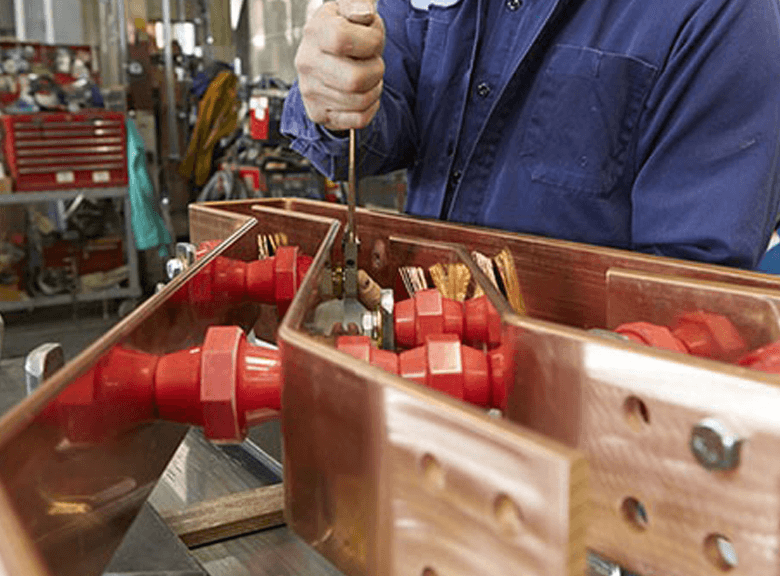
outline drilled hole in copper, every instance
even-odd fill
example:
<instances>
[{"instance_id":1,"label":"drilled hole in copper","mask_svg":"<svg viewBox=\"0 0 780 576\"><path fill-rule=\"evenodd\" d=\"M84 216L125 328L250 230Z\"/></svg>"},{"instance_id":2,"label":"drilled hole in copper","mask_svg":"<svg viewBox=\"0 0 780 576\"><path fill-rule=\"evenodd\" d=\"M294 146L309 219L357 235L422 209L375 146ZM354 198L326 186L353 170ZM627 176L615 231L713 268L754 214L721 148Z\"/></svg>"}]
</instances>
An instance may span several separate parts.
<instances>
[{"instance_id":1,"label":"drilled hole in copper","mask_svg":"<svg viewBox=\"0 0 780 576\"><path fill-rule=\"evenodd\" d=\"M426 484L433 489L442 489L444 486L444 472L440 464L433 455L427 453L422 457L421 464L421 471Z\"/></svg>"},{"instance_id":2,"label":"drilled hole in copper","mask_svg":"<svg viewBox=\"0 0 780 576\"><path fill-rule=\"evenodd\" d=\"M640 501L633 497L626 497L621 504L621 513L628 524L638 531L642 531L646 530L649 524L649 519L646 508Z\"/></svg>"},{"instance_id":3,"label":"drilled hole in copper","mask_svg":"<svg viewBox=\"0 0 780 576\"><path fill-rule=\"evenodd\" d=\"M520 533L523 523L522 514L516 503L508 496L504 494L500 494L496 499L494 503L494 514L501 532L505 536L509 538L514 538Z\"/></svg>"},{"instance_id":4,"label":"drilled hole in copper","mask_svg":"<svg viewBox=\"0 0 780 576\"><path fill-rule=\"evenodd\" d=\"M642 428L650 424L650 416L649 411L645 403L639 398L635 396L629 396L624 403L624 412L626 420L630 427L636 431L641 431Z\"/></svg>"},{"instance_id":5,"label":"drilled hole in copper","mask_svg":"<svg viewBox=\"0 0 780 576\"><path fill-rule=\"evenodd\" d=\"M720 534L713 533L707 536L704 542L704 548L705 554L711 563L716 567L724 572L732 570L738 566L738 555L731 541L726 537Z\"/></svg>"}]
</instances>

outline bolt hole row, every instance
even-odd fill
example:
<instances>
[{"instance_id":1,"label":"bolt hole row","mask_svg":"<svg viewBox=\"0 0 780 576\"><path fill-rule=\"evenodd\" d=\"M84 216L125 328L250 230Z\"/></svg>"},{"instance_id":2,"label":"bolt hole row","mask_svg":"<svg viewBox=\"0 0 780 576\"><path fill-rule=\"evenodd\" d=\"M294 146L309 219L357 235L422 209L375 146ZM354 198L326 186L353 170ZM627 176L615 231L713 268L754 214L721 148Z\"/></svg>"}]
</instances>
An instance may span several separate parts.
<instances>
[{"instance_id":1,"label":"bolt hole row","mask_svg":"<svg viewBox=\"0 0 780 576\"><path fill-rule=\"evenodd\" d=\"M705 555L712 565L724 572L732 570L738 566L738 555L731 541L725 535L712 533L705 538L703 546ZM648 528L650 521L647 510L643 503L634 497L627 497L621 502L620 511L625 521L637 532L643 532Z\"/></svg>"},{"instance_id":2,"label":"bolt hole row","mask_svg":"<svg viewBox=\"0 0 780 576\"><path fill-rule=\"evenodd\" d=\"M497 496L493 505L493 513L498 525L500 533L510 539L518 536L522 529L523 517L519 506L507 495L502 493ZM420 462L421 473L425 484L432 491L442 490L445 486L445 474L440 462L431 454L425 453ZM424 576L435 576L435 571L428 575L424 571Z\"/></svg>"}]
</instances>

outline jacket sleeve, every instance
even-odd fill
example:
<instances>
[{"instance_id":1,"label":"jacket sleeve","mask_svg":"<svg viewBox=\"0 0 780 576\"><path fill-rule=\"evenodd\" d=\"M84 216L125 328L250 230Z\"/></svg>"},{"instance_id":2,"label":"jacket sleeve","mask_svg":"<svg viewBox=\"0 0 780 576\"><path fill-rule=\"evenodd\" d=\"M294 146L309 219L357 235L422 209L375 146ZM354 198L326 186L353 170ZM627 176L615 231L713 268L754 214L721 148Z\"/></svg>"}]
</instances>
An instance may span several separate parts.
<instances>
[{"instance_id":1,"label":"jacket sleeve","mask_svg":"<svg viewBox=\"0 0 780 576\"><path fill-rule=\"evenodd\" d=\"M636 176L632 192L632 233L635 249L668 256L752 268L759 262L777 222L780 199L780 149L780 29L777 2L762 0L705 0L679 30L676 40L646 102L636 151Z\"/></svg>"},{"instance_id":2,"label":"jacket sleeve","mask_svg":"<svg viewBox=\"0 0 780 576\"><path fill-rule=\"evenodd\" d=\"M360 131L360 175L377 174L408 167L413 162L418 144L418 140L413 111L419 63L409 46L416 44L408 38L406 22L410 6L409 0L379 0L378 11L386 25L386 43L383 56L385 63L384 85L379 110L369 126ZM334 180L345 179L347 174L348 139L338 137L311 121L306 114L296 80L286 100L281 121L281 132L291 138L291 147L306 157L324 174Z\"/></svg>"}]
</instances>

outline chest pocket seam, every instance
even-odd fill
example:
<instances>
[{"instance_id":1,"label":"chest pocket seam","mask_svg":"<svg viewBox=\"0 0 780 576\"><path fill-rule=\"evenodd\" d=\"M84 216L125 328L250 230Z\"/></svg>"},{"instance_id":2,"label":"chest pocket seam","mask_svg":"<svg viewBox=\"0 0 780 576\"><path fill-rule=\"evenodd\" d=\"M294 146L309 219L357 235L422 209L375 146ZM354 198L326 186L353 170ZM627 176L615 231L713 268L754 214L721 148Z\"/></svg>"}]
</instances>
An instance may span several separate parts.
<instances>
[{"instance_id":1,"label":"chest pocket seam","mask_svg":"<svg viewBox=\"0 0 780 576\"><path fill-rule=\"evenodd\" d=\"M635 133L645 100L657 72L656 67L634 57L583 47L559 45L554 48L539 74L530 95L530 115L518 155L528 163L532 180L568 191L606 197L616 189L625 176Z\"/></svg>"}]
</instances>

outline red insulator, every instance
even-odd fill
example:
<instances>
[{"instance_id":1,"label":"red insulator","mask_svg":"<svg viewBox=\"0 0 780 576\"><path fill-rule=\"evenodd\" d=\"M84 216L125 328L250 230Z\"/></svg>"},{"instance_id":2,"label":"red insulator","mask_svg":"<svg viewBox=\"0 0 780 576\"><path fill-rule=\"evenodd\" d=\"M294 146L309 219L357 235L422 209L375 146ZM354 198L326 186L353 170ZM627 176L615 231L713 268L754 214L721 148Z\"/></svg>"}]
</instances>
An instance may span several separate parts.
<instances>
[{"instance_id":1,"label":"red insulator","mask_svg":"<svg viewBox=\"0 0 780 576\"><path fill-rule=\"evenodd\" d=\"M417 292L413 298L396 303L394 312L396 341L399 346L409 348L422 345L427 336L437 334L454 334L470 342L480 342L495 345L501 341L501 322L499 314L485 295L462 303L443 297L436 288Z\"/></svg>"},{"instance_id":2,"label":"red insulator","mask_svg":"<svg viewBox=\"0 0 780 576\"><path fill-rule=\"evenodd\" d=\"M736 360L747 351L747 345L731 321L724 316L702 311L697 311L681 316L672 332L685 346L692 355L731 362Z\"/></svg>"},{"instance_id":3,"label":"red insulator","mask_svg":"<svg viewBox=\"0 0 780 576\"><path fill-rule=\"evenodd\" d=\"M436 334L427 336L425 344L397 355L391 352L376 349L367 336L352 336L340 337L337 342L338 349L367 362L408 379L479 406L504 408L511 377L505 348L500 347L488 354L476 349L462 345L456 334Z\"/></svg>"},{"instance_id":4,"label":"red insulator","mask_svg":"<svg viewBox=\"0 0 780 576\"><path fill-rule=\"evenodd\" d=\"M769 373L780 374L780 340L751 352L741 358L737 363L741 366Z\"/></svg>"},{"instance_id":5,"label":"red insulator","mask_svg":"<svg viewBox=\"0 0 780 576\"><path fill-rule=\"evenodd\" d=\"M177 300L186 300L193 304L208 304L216 302L240 302L246 299L254 302L277 305L281 317L286 312L312 263L312 258L300 253L297 246L283 246L278 248L274 257L248 262L220 256L216 258L203 270L192 278L186 288L181 289L173 298Z\"/></svg>"},{"instance_id":6,"label":"red insulator","mask_svg":"<svg viewBox=\"0 0 780 576\"><path fill-rule=\"evenodd\" d=\"M241 442L245 436L247 428L264 420L272 413L280 410L281 396L281 365L279 351L251 346L239 327L211 327L207 332L203 345L163 356L157 356L119 347L113 349L92 369L77 380L57 397L55 410L46 412L46 420L51 422L53 414L64 434L73 442L94 442L130 426L157 419L204 426L206 438L223 442Z\"/></svg>"},{"instance_id":7,"label":"red insulator","mask_svg":"<svg viewBox=\"0 0 780 576\"><path fill-rule=\"evenodd\" d=\"M621 325L615 329L616 333L623 335L633 341L658 348L680 352L687 353L687 349L681 341L673 335L669 328L645 322L634 322Z\"/></svg>"}]
</instances>

